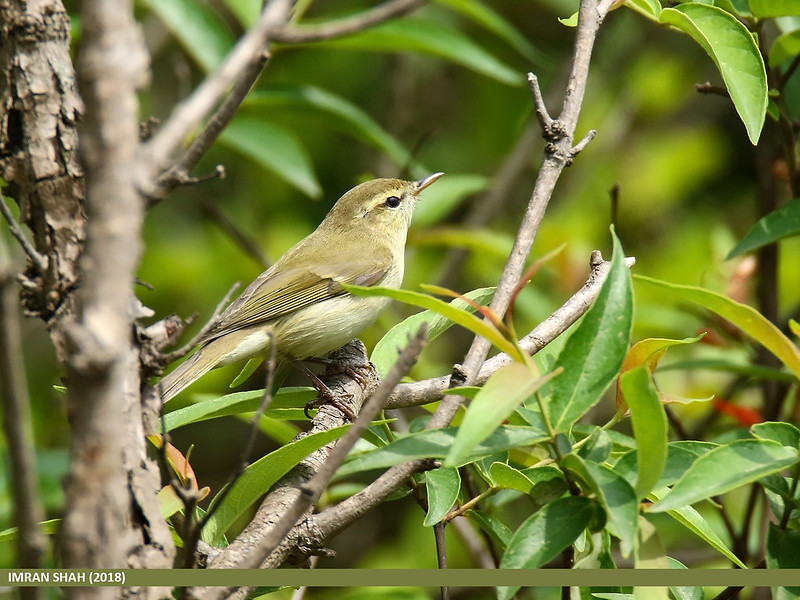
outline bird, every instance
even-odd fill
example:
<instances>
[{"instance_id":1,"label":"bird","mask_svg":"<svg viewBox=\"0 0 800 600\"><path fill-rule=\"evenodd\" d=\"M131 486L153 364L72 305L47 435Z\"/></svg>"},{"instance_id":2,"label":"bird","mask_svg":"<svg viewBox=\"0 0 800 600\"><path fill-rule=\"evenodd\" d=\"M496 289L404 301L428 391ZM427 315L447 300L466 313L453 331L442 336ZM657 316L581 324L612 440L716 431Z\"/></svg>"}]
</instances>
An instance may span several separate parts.
<instances>
[{"instance_id":1,"label":"bird","mask_svg":"<svg viewBox=\"0 0 800 600\"><path fill-rule=\"evenodd\" d=\"M212 369L246 359L267 355L274 342L278 358L296 362L311 358L322 358L347 343L375 321L391 300L386 297L359 297L348 292L342 285L401 287L404 270L404 253L407 234L419 194L444 174L437 172L420 180L410 181L391 178L380 178L361 183L341 196L315 230L291 248L257 278L223 311L198 342L196 352L159 382L162 401L170 400Z\"/></svg>"}]
</instances>

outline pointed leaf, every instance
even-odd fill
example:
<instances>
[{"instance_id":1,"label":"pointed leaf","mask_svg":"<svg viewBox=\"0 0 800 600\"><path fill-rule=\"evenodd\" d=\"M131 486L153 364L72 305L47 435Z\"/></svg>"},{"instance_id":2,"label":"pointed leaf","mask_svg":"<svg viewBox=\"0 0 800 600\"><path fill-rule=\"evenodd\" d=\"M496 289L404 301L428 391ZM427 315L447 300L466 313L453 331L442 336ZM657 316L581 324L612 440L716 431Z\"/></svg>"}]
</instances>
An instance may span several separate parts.
<instances>
[{"instance_id":1,"label":"pointed leaf","mask_svg":"<svg viewBox=\"0 0 800 600\"><path fill-rule=\"evenodd\" d=\"M765 246L787 237L800 235L800 199L795 199L761 218L756 222L739 242L730 252L727 257L729 259Z\"/></svg>"},{"instance_id":2,"label":"pointed leaf","mask_svg":"<svg viewBox=\"0 0 800 600\"><path fill-rule=\"evenodd\" d=\"M800 350L778 328L752 307L742 304L722 295L703 288L669 283L643 276L636 275L636 280L669 292L677 294L681 299L693 302L709 310L731 322L764 346L783 362L796 376L800 377Z\"/></svg>"},{"instance_id":3,"label":"pointed leaf","mask_svg":"<svg viewBox=\"0 0 800 600\"><path fill-rule=\"evenodd\" d=\"M385 377L396 361L402 348L407 344L410 336L415 334L423 323L427 325L428 342L430 342L450 328L455 322L431 310L426 310L411 316L389 330L375 346L370 359L381 378ZM477 289L463 295L479 304L485 305L493 297L496 287ZM474 313L475 309L462 299L456 299L448 303L457 309Z\"/></svg>"},{"instance_id":4,"label":"pointed leaf","mask_svg":"<svg viewBox=\"0 0 800 600\"><path fill-rule=\"evenodd\" d=\"M766 440L744 439L716 448L698 459L690 469L678 481L667 495L650 507L650 512L660 512L688 505L701 500L725 493L783 469L796 463L800 457L796 448L789 448L778 443Z\"/></svg>"},{"instance_id":5,"label":"pointed leaf","mask_svg":"<svg viewBox=\"0 0 800 600\"><path fill-rule=\"evenodd\" d=\"M344 435L350 425L346 425L311 434L283 446L251 464L234 484L233 488L222 501L218 508L211 517L202 532L202 539L211 544L216 544L236 519L262 496L282 477L308 455Z\"/></svg>"},{"instance_id":6,"label":"pointed leaf","mask_svg":"<svg viewBox=\"0 0 800 600\"><path fill-rule=\"evenodd\" d=\"M519 363L510 363L493 374L470 404L451 448L444 462L447 467L464 463L464 458L470 455L475 447L482 442L520 405L547 381L549 377L539 377L526 366Z\"/></svg>"},{"instance_id":7,"label":"pointed leaf","mask_svg":"<svg viewBox=\"0 0 800 600\"><path fill-rule=\"evenodd\" d=\"M490 475L496 486L507 489L513 489L527 494L534 488L534 482L529 479L525 474L511 466L503 462L494 462L490 468Z\"/></svg>"},{"instance_id":8,"label":"pointed leaf","mask_svg":"<svg viewBox=\"0 0 800 600\"><path fill-rule=\"evenodd\" d=\"M632 321L632 307L633 303L630 273L625 263L621 245L614 234L614 247L610 270L594 303L567 339L554 366L563 368L564 372L553 380L551 387L552 397L547 407L553 429L557 432L568 432L574 423L599 401L602 395L617 375L627 351Z\"/></svg>"},{"instance_id":9,"label":"pointed leaf","mask_svg":"<svg viewBox=\"0 0 800 600\"><path fill-rule=\"evenodd\" d=\"M361 471L385 468L420 458L444 458L449 451L457 432L457 428L429 430L404 436L381 448L357 456L346 462L336 473L342 476ZM532 427L502 426L496 430L480 444L473 449L472 454L464 459L464 464L492 454L514 448L540 443L548 438L546 433Z\"/></svg>"},{"instance_id":10,"label":"pointed leaf","mask_svg":"<svg viewBox=\"0 0 800 600\"><path fill-rule=\"evenodd\" d=\"M574 454L568 454L562 461L562 466L576 474L599 500L605 511L607 520L606 527L609 532L621 540L620 549L623 557L627 557L634 548L637 531L638 511L639 507L636 495L630 484L622 477L607 466L584 460Z\"/></svg>"},{"instance_id":11,"label":"pointed leaf","mask_svg":"<svg viewBox=\"0 0 800 600\"><path fill-rule=\"evenodd\" d=\"M503 352L520 361L525 361L526 358L513 343L504 337L494 326L477 316L432 296L413 291L374 286L369 287L342 285L346 290L358 296L386 296L411 305L431 310L446 317L455 323L464 327L470 331L485 338Z\"/></svg>"},{"instance_id":12,"label":"pointed leaf","mask_svg":"<svg viewBox=\"0 0 800 600\"><path fill-rule=\"evenodd\" d=\"M257 410L263 396L263 389L244 392L238 392L219 397L214 397L204 401L172 411L164 416L167 431L193 423L215 418L252 412ZM301 418L303 406L316 397L317 393L313 388L297 387L299 388L281 388L275 395L265 415L274 418Z\"/></svg>"},{"instance_id":13,"label":"pointed leaf","mask_svg":"<svg viewBox=\"0 0 800 600\"><path fill-rule=\"evenodd\" d=\"M622 374L620 378L622 392L630 408L632 424L638 447L637 456L637 471L636 492L637 498L644 498L661 478L666 464L668 452L668 424L665 411L661 403L651 375L645 366L639 366L633 370Z\"/></svg>"},{"instance_id":14,"label":"pointed leaf","mask_svg":"<svg viewBox=\"0 0 800 600\"><path fill-rule=\"evenodd\" d=\"M460 490L461 480L458 469L442 467L425 473L428 504L428 510L423 525L430 527L439 522L451 510L457 499Z\"/></svg>"},{"instance_id":15,"label":"pointed leaf","mask_svg":"<svg viewBox=\"0 0 800 600\"><path fill-rule=\"evenodd\" d=\"M263 167L310 197L315 198L322 196L322 190L307 152L293 132L279 125L266 121L259 117L240 115L233 120L218 138L219 142L247 156Z\"/></svg>"},{"instance_id":16,"label":"pointed leaf","mask_svg":"<svg viewBox=\"0 0 800 600\"><path fill-rule=\"evenodd\" d=\"M768 87L765 67L755 40L745 26L733 15L715 6L694 2L690 2L673 7L663 9L660 15L661 22L675 27L690 35L706 52L713 60L721 74L734 105L744 124L751 142L755 145L758 141L764 123L768 102Z\"/></svg>"},{"instance_id":17,"label":"pointed leaf","mask_svg":"<svg viewBox=\"0 0 800 600\"><path fill-rule=\"evenodd\" d=\"M501 560L500 568L534 569L542 567L555 558L579 536L593 520L596 510L595 506L588 498L577 496L569 496L558 500L546 506L527 519L516 531ZM498 600L510 600L520 587L500 587L497 591Z\"/></svg>"},{"instance_id":18,"label":"pointed leaf","mask_svg":"<svg viewBox=\"0 0 800 600\"><path fill-rule=\"evenodd\" d=\"M657 530L644 516L639 516L639 531L634 558L634 564L636 569L662 569L667 568L667 559L664 547ZM634 587L633 592L635 600L668 600L668 591L666 587Z\"/></svg>"}]
</instances>

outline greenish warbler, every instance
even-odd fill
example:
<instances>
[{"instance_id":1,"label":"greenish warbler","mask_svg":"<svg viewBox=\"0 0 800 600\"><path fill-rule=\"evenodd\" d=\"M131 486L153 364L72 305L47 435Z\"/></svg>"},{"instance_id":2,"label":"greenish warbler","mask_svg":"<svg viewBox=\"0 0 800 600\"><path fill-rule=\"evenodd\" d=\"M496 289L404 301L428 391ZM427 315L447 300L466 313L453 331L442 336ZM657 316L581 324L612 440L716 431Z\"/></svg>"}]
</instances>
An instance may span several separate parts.
<instances>
[{"instance_id":1,"label":"greenish warbler","mask_svg":"<svg viewBox=\"0 0 800 600\"><path fill-rule=\"evenodd\" d=\"M391 299L382 297L357 297L347 292L341 284L396 287L401 285L404 269L404 250L408 230L419 193L439 178L443 173L436 173L421 180L377 179L360 184L343 195L332 208L316 230L287 251L278 261L250 284L239 297L230 304L199 343L199 350L160 382L162 398L166 402L213 368L267 353L273 338L279 357L295 360L324 356L347 343L376 320Z\"/></svg>"}]
</instances>

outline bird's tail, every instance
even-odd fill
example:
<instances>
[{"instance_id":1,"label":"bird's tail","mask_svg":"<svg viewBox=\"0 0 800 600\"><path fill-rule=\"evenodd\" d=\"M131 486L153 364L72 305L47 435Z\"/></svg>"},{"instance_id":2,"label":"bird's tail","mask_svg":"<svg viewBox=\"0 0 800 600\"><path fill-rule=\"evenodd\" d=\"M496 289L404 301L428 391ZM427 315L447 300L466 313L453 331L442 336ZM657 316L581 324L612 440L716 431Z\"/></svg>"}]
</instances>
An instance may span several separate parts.
<instances>
[{"instance_id":1,"label":"bird's tail","mask_svg":"<svg viewBox=\"0 0 800 600\"><path fill-rule=\"evenodd\" d=\"M182 391L191 384L217 365L217 361L212 359L208 356L204 356L206 348L201 348L188 359L167 375L159 382L159 386L163 402L168 401Z\"/></svg>"}]
</instances>

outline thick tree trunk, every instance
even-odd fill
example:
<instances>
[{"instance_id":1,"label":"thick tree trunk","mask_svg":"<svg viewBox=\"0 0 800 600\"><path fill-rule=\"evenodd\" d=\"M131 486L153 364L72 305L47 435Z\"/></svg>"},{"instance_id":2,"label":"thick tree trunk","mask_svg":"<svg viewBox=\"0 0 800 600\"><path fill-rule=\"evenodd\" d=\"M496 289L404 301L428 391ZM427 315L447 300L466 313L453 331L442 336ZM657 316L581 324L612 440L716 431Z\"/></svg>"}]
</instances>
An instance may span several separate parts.
<instances>
[{"instance_id":1,"label":"thick tree trunk","mask_svg":"<svg viewBox=\"0 0 800 600\"><path fill-rule=\"evenodd\" d=\"M135 88L144 81L147 71L146 55L128 3L115 1L84 2L83 21L84 40L80 63L81 89L88 106L80 134L81 154L79 161L77 128L83 109L69 52L69 19L60 0L0 0L0 174L8 184L5 190L20 206L20 221L30 228L40 260L31 260L22 280L22 299L28 313L46 321L58 356L67 371L68 409L72 430L70 475L60 540L64 566L89 568L172 567L174 547L156 497L160 479L155 465L147 458L141 405L142 386L138 348L133 332L136 313L133 283L140 255L143 202L136 189L135 154L138 142L138 119ZM120 592L112 588L74 589L74 595L117 597ZM126 590L125 595L165 596L168 590Z\"/></svg>"}]
</instances>

